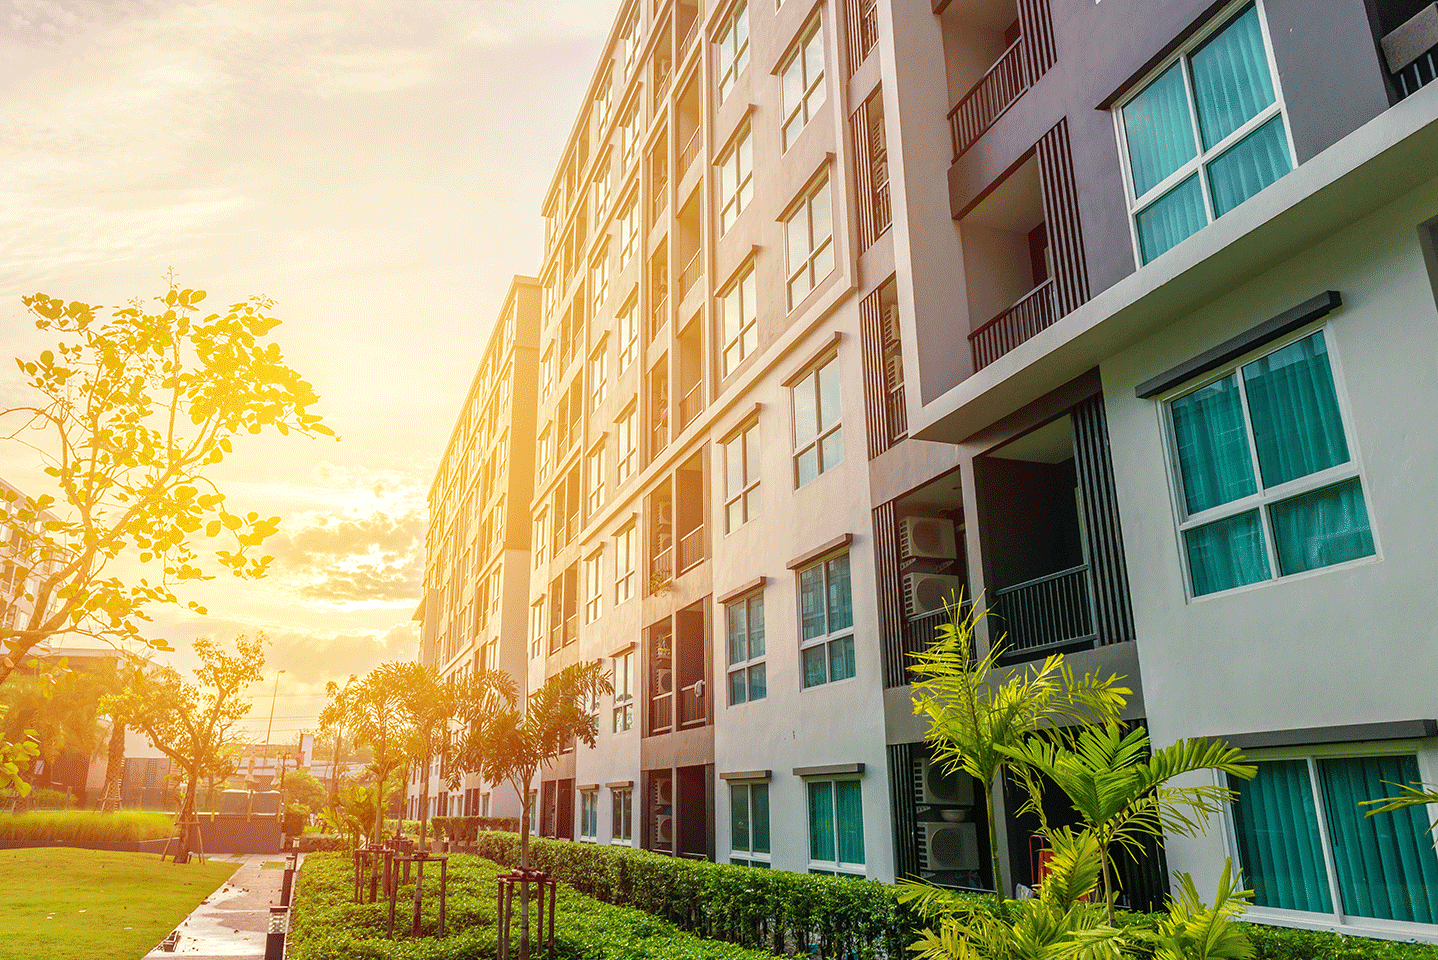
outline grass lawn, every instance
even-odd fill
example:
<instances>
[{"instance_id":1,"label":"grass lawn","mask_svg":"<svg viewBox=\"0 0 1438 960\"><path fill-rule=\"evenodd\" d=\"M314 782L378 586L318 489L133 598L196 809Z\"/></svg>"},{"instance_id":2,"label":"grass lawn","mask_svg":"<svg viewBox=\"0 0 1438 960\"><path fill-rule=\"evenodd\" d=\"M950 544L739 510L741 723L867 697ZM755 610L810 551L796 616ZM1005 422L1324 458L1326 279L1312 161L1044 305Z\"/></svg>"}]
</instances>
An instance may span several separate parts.
<instances>
[{"instance_id":1,"label":"grass lawn","mask_svg":"<svg viewBox=\"0 0 1438 960\"><path fill-rule=\"evenodd\" d=\"M16 960L41 956L58 960L135 960L149 951L212 891L237 870L237 862L212 860L180 866L160 861L156 855L62 848L33 848L0 851L0 931L0 960Z\"/></svg>"}]
</instances>

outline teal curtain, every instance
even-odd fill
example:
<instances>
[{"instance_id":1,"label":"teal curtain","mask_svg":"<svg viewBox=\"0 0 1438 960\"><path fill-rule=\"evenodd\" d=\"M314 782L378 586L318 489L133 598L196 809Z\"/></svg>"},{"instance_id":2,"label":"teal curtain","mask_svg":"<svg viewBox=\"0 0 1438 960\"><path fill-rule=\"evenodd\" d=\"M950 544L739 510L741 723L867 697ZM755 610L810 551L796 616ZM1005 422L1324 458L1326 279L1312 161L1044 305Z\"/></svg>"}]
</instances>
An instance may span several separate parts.
<instances>
[{"instance_id":1,"label":"teal curtain","mask_svg":"<svg viewBox=\"0 0 1438 960\"><path fill-rule=\"evenodd\" d=\"M749 852L751 848L749 788L748 784L731 784L731 849L735 852Z\"/></svg>"},{"instance_id":2,"label":"teal curtain","mask_svg":"<svg viewBox=\"0 0 1438 960\"><path fill-rule=\"evenodd\" d=\"M1330 887L1317 824L1317 814L1306 759L1257 762L1257 777L1248 781L1230 778L1229 786L1238 793L1233 812L1244 884L1253 886L1255 905L1292 910L1332 912Z\"/></svg>"},{"instance_id":3,"label":"teal curtain","mask_svg":"<svg viewBox=\"0 0 1438 960\"><path fill-rule=\"evenodd\" d=\"M1197 154L1188 99L1180 64L1175 63L1122 109L1135 197L1141 197Z\"/></svg>"},{"instance_id":4,"label":"teal curtain","mask_svg":"<svg viewBox=\"0 0 1438 960\"><path fill-rule=\"evenodd\" d=\"M1222 215L1274 182L1293 168L1281 115L1275 116L1222 154L1207 166L1215 216Z\"/></svg>"},{"instance_id":5,"label":"teal curtain","mask_svg":"<svg viewBox=\"0 0 1438 960\"><path fill-rule=\"evenodd\" d=\"M825 597L824 568L822 564L817 564L801 571L799 579L802 636L805 640L824 635L827 631L825 627Z\"/></svg>"},{"instance_id":6,"label":"teal curtain","mask_svg":"<svg viewBox=\"0 0 1438 960\"><path fill-rule=\"evenodd\" d=\"M1207 224L1208 218L1198 177L1193 175L1137 214L1136 219L1143 262L1147 264Z\"/></svg>"},{"instance_id":7,"label":"teal curtain","mask_svg":"<svg viewBox=\"0 0 1438 960\"><path fill-rule=\"evenodd\" d=\"M1196 106L1205 150L1212 148L1274 101L1274 90L1256 7L1250 5L1191 54L1190 61Z\"/></svg>"},{"instance_id":8,"label":"teal curtain","mask_svg":"<svg viewBox=\"0 0 1438 960\"><path fill-rule=\"evenodd\" d=\"M851 591L849 555L845 554L827 562L828 579L828 632L832 633L852 626L853 621Z\"/></svg>"},{"instance_id":9,"label":"teal curtain","mask_svg":"<svg viewBox=\"0 0 1438 960\"><path fill-rule=\"evenodd\" d=\"M1271 506L1271 518L1281 573L1285 575L1344 562L1373 554L1375 549L1360 480L1353 479L1280 502Z\"/></svg>"},{"instance_id":10,"label":"teal curtain","mask_svg":"<svg viewBox=\"0 0 1438 960\"><path fill-rule=\"evenodd\" d=\"M809 855L811 860L830 862L835 860L834 809L833 785L831 781L808 782L809 842Z\"/></svg>"},{"instance_id":11,"label":"teal curtain","mask_svg":"<svg viewBox=\"0 0 1438 960\"><path fill-rule=\"evenodd\" d=\"M853 637L849 636L829 642L829 681L836 681L855 676L855 667Z\"/></svg>"},{"instance_id":12,"label":"teal curtain","mask_svg":"<svg viewBox=\"0 0 1438 960\"><path fill-rule=\"evenodd\" d=\"M1187 511L1191 515L1253 494L1257 490L1236 377L1231 375L1173 401L1170 408Z\"/></svg>"},{"instance_id":13,"label":"teal curtain","mask_svg":"<svg viewBox=\"0 0 1438 960\"><path fill-rule=\"evenodd\" d=\"M1438 922L1438 859L1423 807L1366 817L1362 801L1395 796L1400 791L1392 784L1413 783L1420 780L1415 756L1396 756L1326 759L1318 762L1339 889L1346 914L1390 920L1426 923Z\"/></svg>"},{"instance_id":14,"label":"teal curtain","mask_svg":"<svg viewBox=\"0 0 1438 960\"><path fill-rule=\"evenodd\" d=\"M817 644L801 651L804 686L806 688L822 684L827 681L826 666L826 650L824 644Z\"/></svg>"},{"instance_id":15,"label":"teal curtain","mask_svg":"<svg viewBox=\"0 0 1438 960\"><path fill-rule=\"evenodd\" d=\"M834 782L838 829L838 861L848 864L861 864L865 863L864 848L861 785L857 780Z\"/></svg>"},{"instance_id":16,"label":"teal curtain","mask_svg":"<svg viewBox=\"0 0 1438 960\"><path fill-rule=\"evenodd\" d=\"M770 853L768 783L757 783L750 786L750 809L752 829L753 853Z\"/></svg>"},{"instance_id":17,"label":"teal curtain","mask_svg":"<svg viewBox=\"0 0 1438 960\"><path fill-rule=\"evenodd\" d=\"M1242 367L1258 460L1264 486L1270 487L1344 463L1350 459L1323 333L1319 331Z\"/></svg>"},{"instance_id":18,"label":"teal curtain","mask_svg":"<svg viewBox=\"0 0 1438 960\"><path fill-rule=\"evenodd\" d=\"M746 702L745 670L739 669L729 673L729 705L737 705Z\"/></svg>"},{"instance_id":19,"label":"teal curtain","mask_svg":"<svg viewBox=\"0 0 1438 960\"><path fill-rule=\"evenodd\" d=\"M1185 532L1192 587L1196 597L1268 579L1270 571L1259 515L1256 510L1235 515Z\"/></svg>"}]
</instances>

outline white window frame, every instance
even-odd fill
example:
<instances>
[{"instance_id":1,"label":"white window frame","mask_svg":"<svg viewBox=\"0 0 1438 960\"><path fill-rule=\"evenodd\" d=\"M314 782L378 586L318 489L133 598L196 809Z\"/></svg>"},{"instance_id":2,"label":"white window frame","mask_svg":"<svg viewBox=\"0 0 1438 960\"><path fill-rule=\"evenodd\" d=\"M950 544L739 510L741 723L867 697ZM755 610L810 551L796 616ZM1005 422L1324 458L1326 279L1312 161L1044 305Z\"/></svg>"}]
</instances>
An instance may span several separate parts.
<instances>
[{"instance_id":1,"label":"white window frame","mask_svg":"<svg viewBox=\"0 0 1438 960\"><path fill-rule=\"evenodd\" d=\"M822 443L835 433L841 433L844 419L842 388L839 392L840 416L834 424L825 424L823 420L823 404L820 372L831 364L838 362L838 355L835 351L816 363L790 388L791 412L791 427L794 449L792 457L795 488L803 486L799 479L799 458L811 448L815 449L818 468L815 479L843 463L843 458L831 464L826 464L822 457L823 450ZM798 426L795 414L794 394L812 381L817 429L814 436L801 442L797 434Z\"/></svg>"},{"instance_id":2,"label":"white window frame","mask_svg":"<svg viewBox=\"0 0 1438 960\"><path fill-rule=\"evenodd\" d=\"M1366 476L1347 399L1341 364L1328 324L1310 325L1255 349L1199 379L1189 380L1162 396L1158 404L1176 536L1187 602L1201 602L1238 593L1381 560L1383 555L1369 497L1371 488ZM1269 488L1264 488L1251 419L1246 387L1241 374L1242 367L1315 334L1323 336L1341 422L1350 456L1348 462ZM1256 490L1254 494L1190 515L1187 511L1187 499L1182 485L1176 432L1172 420L1172 402L1231 376L1235 377ZM1287 575L1281 573L1270 513L1273 504L1357 477L1362 487L1374 549L1374 554ZM1194 594L1186 532L1216 521L1258 509L1263 532L1270 576L1263 580L1201 595Z\"/></svg>"},{"instance_id":3,"label":"white window frame","mask_svg":"<svg viewBox=\"0 0 1438 960\"><path fill-rule=\"evenodd\" d=\"M741 706L759 699L767 699L767 652L768 646L767 629L765 633L765 653L753 657L749 644L753 631L751 627L752 603L757 600L761 608L760 613L763 618L763 587L756 590L723 604L724 612L725 664L725 702L727 707ZM730 608L736 605L745 605L746 652L751 654L745 661L730 662L733 637L730 632ZM749 669L761 665L765 665L765 695L760 698L753 697L749 682ZM746 699L741 703L730 702L730 675L741 672L744 676Z\"/></svg>"},{"instance_id":4,"label":"white window frame","mask_svg":"<svg viewBox=\"0 0 1438 960\"><path fill-rule=\"evenodd\" d=\"M840 782L857 782L860 786L860 810L862 831L863 803L863 781L860 775L803 778L803 801L805 813L805 826L804 845L808 872L852 876L867 876L867 866L863 863L851 863L837 860L833 861L814 860L810 858L810 833L812 826L809 821L810 802L808 798L811 784L830 783L834 819L832 824L836 859L838 855L839 818L836 784ZM864 841L867 848L868 832L864 830Z\"/></svg>"},{"instance_id":5,"label":"white window frame","mask_svg":"<svg viewBox=\"0 0 1438 960\"><path fill-rule=\"evenodd\" d=\"M723 474L723 488L725 493L724 516L726 534L731 533L762 513L761 472L761 455L762 445L759 432L759 420L756 415L738 428L723 445L724 449L720 468ZM733 444L740 444L741 475L736 490L733 476L729 475L730 456L729 447ZM741 508L742 518L737 525L731 522L731 507L737 504ZM750 509L750 495L757 495L758 500L752 513Z\"/></svg>"},{"instance_id":6,"label":"white window frame","mask_svg":"<svg viewBox=\"0 0 1438 960\"><path fill-rule=\"evenodd\" d=\"M595 102L595 128L602 137L613 111L613 95L614 79L612 69L605 68L598 85L599 89Z\"/></svg>"},{"instance_id":7,"label":"white window frame","mask_svg":"<svg viewBox=\"0 0 1438 960\"><path fill-rule=\"evenodd\" d=\"M639 221L640 208L637 189L632 191L621 203L617 219L619 251L619 264L621 269L630 262L638 247Z\"/></svg>"},{"instance_id":8,"label":"white window frame","mask_svg":"<svg viewBox=\"0 0 1438 960\"><path fill-rule=\"evenodd\" d=\"M801 32L800 39L794 44L779 71L780 90L784 113L781 128L782 149L787 152L814 114L823 106L827 99L826 85L827 67L821 16L816 15ZM784 96L790 71L798 69L799 96L796 102L790 104ZM807 76L809 48L811 44L817 45L819 66L816 76ZM792 126L796 120L800 121L797 127Z\"/></svg>"},{"instance_id":9,"label":"white window frame","mask_svg":"<svg viewBox=\"0 0 1438 960\"><path fill-rule=\"evenodd\" d=\"M589 408L591 413L597 412L607 397L608 375L607 338L602 336L588 359L589 399Z\"/></svg>"},{"instance_id":10,"label":"white window frame","mask_svg":"<svg viewBox=\"0 0 1438 960\"><path fill-rule=\"evenodd\" d=\"M772 793L769 779L754 779L752 780L729 780L731 818L729 834L731 862L742 865L750 865L756 863L770 864L772 854L769 852L754 852L754 825L755 819L753 799L753 788L761 785L770 796L769 809L772 813ZM733 841L734 833L732 817L734 791L741 789L745 791L747 812L749 821L749 847L746 851L735 848ZM771 851L773 844L772 823L766 823L766 830L769 834ZM807 808L807 794L805 800Z\"/></svg>"},{"instance_id":11,"label":"white window frame","mask_svg":"<svg viewBox=\"0 0 1438 960\"><path fill-rule=\"evenodd\" d=\"M847 638L851 640L851 656L857 658L856 628L853 615L853 578L852 555L848 547L828 554L796 570L794 582L796 593L797 634L799 642L799 682L802 691L855 679L858 674L856 661L854 675L835 680L831 672L832 657L828 648L832 644ZM828 600L830 591L828 563L840 557L848 557L850 564L849 606L851 611L851 622L848 626L836 629L830 625ZM805 639L803 631L802 578L804 573L815 568L822 570L824 603L825 633ZM822 646L825 675L824 681L810 685L805 684L803 657L805 651Z\"/></svg>"},{"instance_id":12,"label":"white window frame","mask_svg":"<svg viewBox=\"0 0 1438 960\"><path fill-rule=\"evenodd\" d=\"M719 236L726 234L749 204L753 193L753 139L751 126L747 121L726 147L714 165L719 168L716 185L719 195ZM724 187L726 177L731 175L735 186L731 193L726 193Z\"/></svg>"},{"instance_id":13,"label":"white window frame","mask_svg":"<svg viewBox=\"0 0 1438 960\"><path fill-rule=\"evenodd\" d=\"M604 584L602 576L602 550L595 552L584 559L583 572L585 598L584 603L584 621L587 625L597 620L603 614Z\"/></svg>"},{"instance_id":14,"label":"white window frame","mask_svg":"<svg viewBox=\"0 0 1438 960\"><path fill-rule=\"evenodd\" d=\"M611 154L606 150L596 164L596 173L593 179L594 189L593 193L594 199L594 217L596 228L602 220L612 198L613 182L613 167Z\"/></svg>"},{"instance_id":15,"label":"white window frame","mask_svg":"<svg viewBox=\"0 0 1438 960\"><path fill-rule=\"evenodd\" d=\"M622 374L637 357L639 342L638 294L636 289L618 312L616 323L616 332L618 343L617 374Z\"/></svg>"},{"instance_id":16,"label":"white window frame","mask_svg":"<svg viewBox=\"0 0 1438 960\"><path fill-rule=\"evenodd\" d=\"M636 596L636 588L638 557L637 522L630 522L615 534L616 547L615 577L616 591L616 606Z\"/></svg>"},{"instance_id":17,"label":"white window frame","mask_svg":"<svg viewBox=\"0 0 1438 960\"><path fill-rule=\"evenodd\" d=\"M623 64L626 75L634 66L639 46L640 22L640 14L637 7L621 33L621 43Z\"/></svg>"},{"instance_id":18,"label":"white window frame","mask_svg":"<svg viewBox=\"0 0 1438 960\"><path fill-rule=\"evenodd\" d=\"M1298 160L1281 84L1263 0L1235 0L1209 19L1208 23L1150 72L1111 108L1126 198L1129 230L1136 264L1145 266L1137 223L1139 214L1190 176L1198 175L1208 226L1217 219L1209 179L1206 174L1208 164L1276 115L1281 115L1291 166L1296 168ZM1223 27L1251 2L1256 6L1271 80L1274 88L1275 101L1209 149L1204 150L1197 112L1189 55ZM1180 70L1187 99L1196 155L1140 197L1136 197L1123 110L1177 62L1181 62Z\"/></svg>"},{"instance_id":19,"label":"white window frame","mask_svg":"<svg viewBox=\"0 0 1438 960\"><path fill-rule=\"evenodd\" d=\"M598 793L597 789L591 789L579 790L578 823L577 837L580 842L596 843L598 839ZM586 818L591 822L586 824Z\"/></svg>"},{"instance_id":20,"label":"white window frame","mask_svg":"<svg viewBox=\"0 0 1438 960\"><path fill-rule=\"evenodd\" d=\"M740 366L747 357L758 351L757 275L752 259L741 269L741 273L732 280L716 297L716 307L719 315L716 326L725 340L721 350L721 365L724 376L729 376ZM726 336L725 331L728 324L731 300L739 315L738 329L732 338ZM737 357L731 366L730 355L737 347Z\"/></svg>"},{"instance_id":21,"label":"white window frame","mask_svg":"<svg viewBox=\"0 0 1438 960\"><path fill-rule=\"evenodd\" d=\"M633 728L636 703L635 651L632 647L614 658L614 687L611 729L613 733L623 733Z\"/></svg>"},{"instance_id":22,"label":"white window frame","mask_svg":"<svg viewBox=\"0 0 1438 960\"><path fill-rule=\"evenodd\" d=\"M530 624L531 628L531 657L539 657L543 648L543 642L547 635L546 620L547 601L546 596L542 595L531 606Z\"/></svg>"},{"instance_id":23,"label":"white window frame","mask_svg":"<svg viewBox=\"0 0 1438 960\"><path fill-rule=\"evenodd\" d=\"M616 421L617 456L616 461L617 484L621 484L636 472L638 441L637 401L633 401Z\"/></svg>"},{"instance_id":24,"label":"white window frame","mask_svg":"<svg viewBox=\"0 0 1438 960\"><path fill-rule=\"evenodd\" d=\"M587 509L589 517L593 517L604 505L606 493L605 474L605 446L602 439L591 448L586 458Z\"/></svg>"},{"instance_id":25,"label":"white window frame","mask_svg":"<svg viewBox=\"0 0 1438 960\"><path fill-rule=\"evenodd\" d=\"M1245 749L1245 761L1306 760L1324 862L1334 912L1325 914L1249 904L1246 915L1255 921L1274 920L1286 925L1337 924L1339 932L1345 935L1365 936L1380 932L1408 939L1431 939L1436 925L1357 916L1343 913L1321 782L1315 762L1320 759L1416 755L1421 781L1432 784L1438 777L1438 749L1427 740L1364 741L1287 747ZM1219 819L1226 848L1235 870L1241 869L1237 828L1233 806L1229 804ZM1431 824L1438 816L1438 805L1428 804L1424 815ZM1223 776L1215 773L1211 782L1221 788L1228 788ZM1438 832L1430 830L1430 835L1438 843Z\"/></svg>"},{"instance_id":26,"label":"white window frame","mask_svg":"<svg viewBox=\"0 0 1438 960\"><path fill-rule=\"evenodd\" d=\"M548 542L551 535L550 516L547 504L541 506L534 519L534 529L533 564L536 569L543 567L547 561L547 552Z\"/></svg>"},{"instance_id":27,"label":"white window frame","mask_svg":"<svg viewBox=\"0 0 1438 960\"><path fill-rule=\"evenodd\" d=\"M833 214L833 194L827 169L809 185L802 196L793 204L784 220L787 307L791 311L837 268L837 259L833 254L834 233ZM793 223L803 217L802 227L807 248L802 263L791 269L796 250L792 245ZM814 217L815 201L822 194L828 195L829 221L822 236L817 231ZM817 270L817 261L827 250L831 255L831 266L822 276Z\"/></svg>"},{"instance_id":28,"label":"white window frame","mask_svg":"<svg viewBox=\"0 0 1438 960\"><path fill-rule=\"evenodd\" d=\"M608 298L610 273L609 253L607 243L605 243L591 262L591 278L590 287L592 296L591 305L591 316L599 316Z\"/></svg>"},{"instance_id":29,"label":"white window frame","mask_svg":"<svg viewBox=\"0 0 1438 960\"><path fill-rule=\"evenodd\" d=\"M615 845L633 846L633 786L627 787L611 788L611 827L616 821L623 826L622 832L612 832L611 843Z\"/></svg>"},{"instance_id":30,"label":"white window frame","mask_svg":"<svg viewBox=\"0 0 1438 960\"><path fill-rule=\"evenodd\" d=\"M620 122L619 137L622 164L626 174L633 170L637 159L638 149L640 139L641 115L637 99L631 104L629 109Z\"/></svg>"},{"instance_id":31,"label":"white window frame","mask_svg":"<svg viewBox=\"0 0 1438 960\"><path fill-rule=\"evenodd\" d=\"M749 58L750 35L746 0L740 0L726 16L726 23L715 42L716 48L715 59L717 103L723 104L747 66ZM738 28L741 22L744 26L742 39L738 39Z\"/></svg>"}]
</instances>

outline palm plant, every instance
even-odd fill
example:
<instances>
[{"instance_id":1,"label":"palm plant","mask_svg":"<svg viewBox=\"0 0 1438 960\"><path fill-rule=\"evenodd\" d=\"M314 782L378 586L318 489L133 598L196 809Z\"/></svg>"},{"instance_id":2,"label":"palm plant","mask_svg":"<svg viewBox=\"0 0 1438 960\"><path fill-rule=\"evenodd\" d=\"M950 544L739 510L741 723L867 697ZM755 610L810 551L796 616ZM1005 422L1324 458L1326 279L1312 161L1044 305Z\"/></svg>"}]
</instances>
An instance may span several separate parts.
<instances>
[{"instance_id":1,"label":"palm plant","mask_svg":"<svg viewBox=\"0 0 1438 960\"><path fill-rule=\"evenodd\" d=\"M1043 815L1036 773L1048 778L1067 796L1086 829L1092 833L1101 853L1101 890L1112 924L1114 916L1112 874L1114 845L1137 855L1145 838L1161 839L1165 831L1187 837L1202 832L1209 817L1233 798L1232 790L1213 784L1176 787L1168 783L1180 775L1201 771L1213 771L1250 780L1257 772L1234 747L1200 738L1179 741L1165 749L1153 750L1147 731L1140 726L1126 733L1116 721L1101 725L1082 725L1074 731L1057 731L998 748L1000 753L1029 773L1024 781L1031 797L1022 809ZM1056 831L1042 827L1051 843Z\"/></svg>"},{"instance_id":2,"label":"palm plant","mask_svg":"<svg viewBox=\"0 0 1438 960\"><path fill-rule=\"evenodd\" d=\"M1381 813L1389 813L1418 806L1438 805L1438 787L1431 787L1417 782L1408 784L1389 783L1399 788L1398 796L1360 801L1360 805L1375 808L1366 812L1365 817L1372 817ZM1438 817L1429 824L1429 833L1438 828Z\"/></svg>"},{"instance_id":3,"label":"palm plant","mask_svg":"<svg viewBox=\"0 0 1438 960\"><path fill-rule=\"evenodd\" d=\"M1060 653L1049 656L1040 664L1002 670L997 663L1004 649L1003 636L993 643L984 658L975 658L975 630L988 611L976 603L967 607L960 600L945 606L950 620L938 626L935 642L926 650L912 655L914 713L928 720L927 741L934 747L935 759L952 771L965 771L992 793L1002 772L1015 766L1013 751L1041 730L1064 724L1116 721L1131 691L1120 685L1123 678L1113 674L1104 679L1093 673L1077 678ZM999 890L1001 870L994 805L989 801L986 805L993 882Z\"/></svg>"}]
</instances>

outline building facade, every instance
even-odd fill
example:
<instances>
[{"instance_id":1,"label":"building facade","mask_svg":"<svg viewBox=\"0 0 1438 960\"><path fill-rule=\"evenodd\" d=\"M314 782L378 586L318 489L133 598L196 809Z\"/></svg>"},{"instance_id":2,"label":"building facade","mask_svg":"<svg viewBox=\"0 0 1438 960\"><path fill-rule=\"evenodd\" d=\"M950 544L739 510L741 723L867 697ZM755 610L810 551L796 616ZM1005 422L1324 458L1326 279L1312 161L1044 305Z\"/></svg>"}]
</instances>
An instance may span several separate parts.
<instances>
[{"instance_id":1,"label":"building facade","mask_svg":"<svg viewBox=\"0 0 1438 960\"><path fill-rule=\"evenodd\" d=\"M1013 890L1036 881L1036 840L1016 801L932 767L911 703L905 658L930 640L949 596L982 596L991 613L979 637L1015 665L1064 651L1078 671L1118 672L1133 691L1125 721L1146 723L1159 745L1187 736L1225 736L1259 760L1259 776L1202 838L1173 838L1123 866L1125 896L1138 908L1160 903L1179 868L1210 887L1227 855L1242 866L1264 920L1382 935L1438 939L1438 868L1425 818L1366 820L1353 812L1387 780L1438 779L1433 665L1434 573L1424 554L1435 462L1425 388L1436 380L1435 259L1438 7L1402 0L1289 0L779 0L634 0L622 4L545 201L528 588L528 633L517 669L531 688L570 662L602 658L613 668L615 694L598 701L599 745L566 753L538 784L535 824L541 834L791 870ZM989 877L983 805L999 807L1005 875Z\"/></svg>"},{"instance_id":2,"label":"building facade","mask_svg":"<svg viewBox=\"0 0 1438 960\"><path fill-rule=\"evenodd\" d=\"M429 522L426 544L425 595L414 615L420 623L420 660L447 676L466 676L482 670L503 670L522 679L526 663L525 638L529 567L529 504L533 480L540 293L534 278L517 276L512 282L484 350L429 492ZM418 818L423 776L430 777L430 815L519 815L520 801L511 788L467 775L456 791L437 764L430 770L410 770L407 815Z\"/></svg>"}]
</instances>

